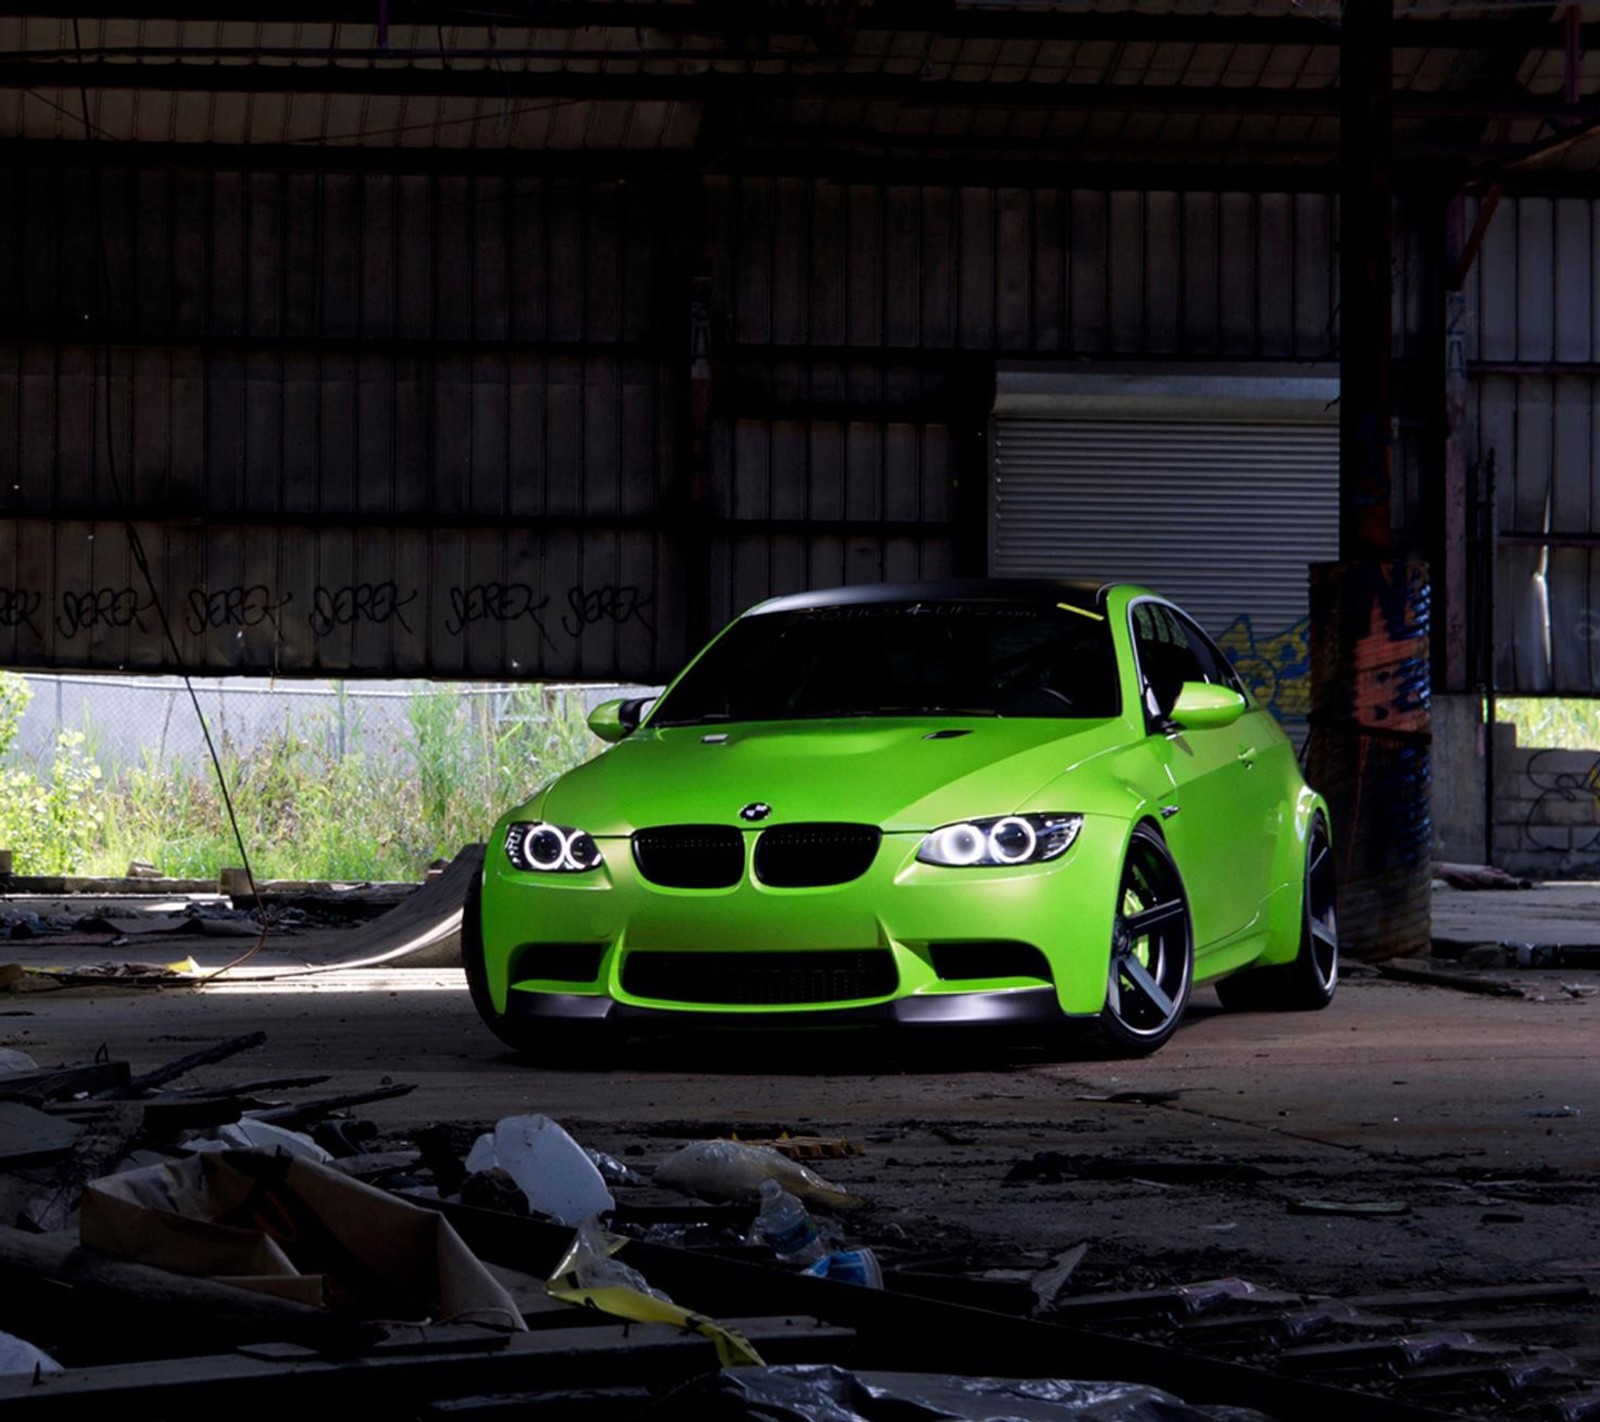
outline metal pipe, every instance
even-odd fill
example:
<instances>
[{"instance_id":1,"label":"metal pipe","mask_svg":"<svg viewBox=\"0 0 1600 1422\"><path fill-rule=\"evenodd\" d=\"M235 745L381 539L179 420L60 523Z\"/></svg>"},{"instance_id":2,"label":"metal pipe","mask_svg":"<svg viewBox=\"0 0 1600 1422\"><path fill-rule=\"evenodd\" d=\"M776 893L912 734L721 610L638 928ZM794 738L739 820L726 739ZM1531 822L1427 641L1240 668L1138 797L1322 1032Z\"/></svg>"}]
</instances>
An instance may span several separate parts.
<instances>
[{"instance_id":1,"label":"metal pipe","mask_svg":"<svg viewBox=\"0 0 1600 1422\"><path fill-rule=\"evenodd\" d=\"M1484 648L1485 730L1484 863L1492 867L1495 857L1496 787L1496 720L1497 698L1496 641L1495 635L1498 522L1495 450L1490 448L1485 463L1486 494L1484 503L1485 625L1481 632Z\"/></svg>"}]
</instances>

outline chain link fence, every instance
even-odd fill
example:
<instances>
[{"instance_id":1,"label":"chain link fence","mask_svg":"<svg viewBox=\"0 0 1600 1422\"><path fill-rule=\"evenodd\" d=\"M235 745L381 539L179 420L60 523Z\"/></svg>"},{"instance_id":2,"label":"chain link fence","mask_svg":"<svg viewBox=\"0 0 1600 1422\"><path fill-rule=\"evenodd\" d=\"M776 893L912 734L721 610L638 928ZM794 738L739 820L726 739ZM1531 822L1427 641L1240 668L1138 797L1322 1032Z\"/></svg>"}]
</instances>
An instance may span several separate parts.
<instances>
[{"instance_id":1,"label":"chain link fence","mask_svg":"<svg viewBox=\"0 0 1600 1422\"><path fill-rule=\"evenodd\" d=\"M241 678L195 679L192 699L180 677L4 675L0 710L0 848L13 849L18 873L119 874L136 859L178 876L207 876L240 860L231 825L238 819L252 865L261 877L334 879L412 878L427 864L485 836L500 812L524 800L534 788L603 748L587 729L586 715L602 701L655 689L607 684L471 684L424 682L280 682ZM195 700L218 752L229 800L219 790Z\"/></svg>"}]
</instances>

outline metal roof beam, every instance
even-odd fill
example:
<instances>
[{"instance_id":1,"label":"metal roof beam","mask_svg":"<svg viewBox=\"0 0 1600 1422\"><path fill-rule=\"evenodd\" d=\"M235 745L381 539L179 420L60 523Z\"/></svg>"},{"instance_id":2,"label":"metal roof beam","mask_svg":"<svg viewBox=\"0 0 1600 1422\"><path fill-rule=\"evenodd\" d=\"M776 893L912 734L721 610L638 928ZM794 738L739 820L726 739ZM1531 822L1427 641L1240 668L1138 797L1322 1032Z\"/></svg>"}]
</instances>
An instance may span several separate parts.
<instances>
[{"instance_id":1,"label":"metal roof beam","mask_svg":"<svg viewBox=\"0 0 1600 1422\"><path fill-rule=\"evenodd\" d=\"M1142 163L1031 155L866 154L823 147L786 148L740 147L711 156L695 150L593 150L571 151L271 144L149 143L72 139L26 140L0 140L0 167L83 167L212 172L261 172L493 176L563 185L625 183L638 186L706 175L813 178L865 184L1172 191L1332 192L1338 172L1331 162Z\"/></svg>"},{"instance_id":2,"label":"metal roof beam","mask_svg":"<svg viewBox=\"0 0 1600 1422\"><path fill-rule=\"evenodd\" d=\"M938 33L953 38L1128 43L1143 42L1337 46L1339 24L1303 14L1259 15L1142 15L1132 11L1099 13L1041 7L1010 10L938 0L863 0L850 13L808 0L699 0L695 3L651 3L647 0L543 0L537 7L506 2L442 7L419 0L387 0L387 24L479 28L492 24L554 30L643 30L678 35L803 36L837 41L851 31ZM287 0L275 5L227 4L220 0L168 0L150 18L257 23L377 25L379 2L318 4L311 0ZM1396 19L1393 45L1398 49L1501 49L1513 20L1439 16ZM0 17L128 19L127 0L23 0L0 4ZM1537 45L1560 50L1567 42L1563 24L1551 22L1538 27ZM1600 23L1581 26L1583 48L1600 47Z\"/></svg>"},{"instance_id":3,"label":"metal roof beam","mask_svg":"<svg viewBox=\"0 0 1600 1422\"><path fill-rule=\"evenodd\" d=\"M556 98L583 101L749 102L800 97L895 102L916 107L1051 109L1084 112L1237 114L1291 117L1338 117L1339 90L1179 85L1106 85L1030 82L967 82L916 77L790 69L774 74L690 73L597 73L554 70L453 69L387 65L50 63L0 62L0 89L141 90L168 92L338 94L490 99ZM1587 122L1600 116L1600 98L1573 103L1522 94L1490 96L1398 92L1393 99L1397 118L1538 118L1557 123Z\"/></svg>"}]
</instances>

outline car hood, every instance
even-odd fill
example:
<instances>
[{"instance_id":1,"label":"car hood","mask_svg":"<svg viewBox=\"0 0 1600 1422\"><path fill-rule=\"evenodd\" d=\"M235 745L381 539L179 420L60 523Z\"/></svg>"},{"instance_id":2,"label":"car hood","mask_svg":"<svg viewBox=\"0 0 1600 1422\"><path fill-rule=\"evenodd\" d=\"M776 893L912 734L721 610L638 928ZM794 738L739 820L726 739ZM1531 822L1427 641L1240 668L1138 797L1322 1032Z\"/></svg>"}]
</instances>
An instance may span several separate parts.
<instances>
[{"instance_id":1,"label":"car hood","mask_svg":"<svg viewBox=\"0 0 1600 1422\"><path fill-rule=\"evenodd\" d=\"M603 836L623 836L643 827L680 823L741 824L740 808L758 802L771 807L765 825L822 820L877 824L889 831L920 832L958 819L1012 813L1062 773L1121 742L1120 722L1033 718L920 717L644 728L557 781L527 809L531 815ZM1077 805L1052 805L1035 807L1073 811Z\"/></svg>"}]
</instances>

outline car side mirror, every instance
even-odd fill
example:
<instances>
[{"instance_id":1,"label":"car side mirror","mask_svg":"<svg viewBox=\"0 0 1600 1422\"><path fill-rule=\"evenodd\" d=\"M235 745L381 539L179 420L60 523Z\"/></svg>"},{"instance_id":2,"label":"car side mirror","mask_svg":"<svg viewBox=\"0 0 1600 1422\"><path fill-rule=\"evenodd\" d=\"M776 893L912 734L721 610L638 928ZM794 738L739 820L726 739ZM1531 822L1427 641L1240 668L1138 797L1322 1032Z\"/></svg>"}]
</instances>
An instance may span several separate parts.
<instances>
[{"instance_id":1,"label":"car side mirror","mask_svg":"<svg viewBox=\"0 0 1600 1422\"><path fill-rule=\"evenodd\" d=\"M639 697L608 701L595 707L586 718L589 729L598 738L609 743L619 742L636 729L640 723L644 709L654 698Z\"/></svg>"},{"instance_id":2,"label":"car side mirror","mask_svg":"<svg viewBox=\"0 0 1600 1422\"><path fill-rule=\"evenodd\" d=\"M1245 697L1228 687L1198 682L1184 682L1169 717L1170 721L1180 727L1197 730L1222 728L1232 724L1242 716L1247 708Z\"/></svg>"}]
</instances>

